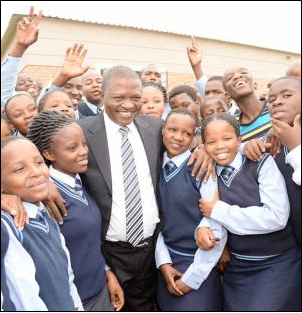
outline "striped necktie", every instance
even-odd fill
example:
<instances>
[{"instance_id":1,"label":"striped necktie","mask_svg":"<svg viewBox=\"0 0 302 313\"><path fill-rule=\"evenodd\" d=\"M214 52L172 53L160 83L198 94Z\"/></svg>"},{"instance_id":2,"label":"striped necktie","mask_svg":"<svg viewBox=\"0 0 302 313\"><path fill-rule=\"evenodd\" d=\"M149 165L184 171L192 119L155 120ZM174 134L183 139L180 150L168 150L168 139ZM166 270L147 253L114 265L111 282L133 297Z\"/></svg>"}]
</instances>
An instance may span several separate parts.
<instances>
[{"instance_id":1,"label":"striped necktie","mask_svg":"<svg viewBox=\"0 0 302 313\"><path fill-rule=\"evenodd\" d=\"M222 179L225 183L229 183L229 181L233 174L235 170L235 168L231 166L225 166L221 172L220 177L221 175Z\"/></svg>"},{"instance_id":2,"label":"striped necktie","mask_svg":"<svg viewBox=\"0 0 302 313\"><path fill-rule=\"evenodd\" d=\"M144 239L143 224L143 214L141 201L141 197L135 162L133 151L131 144L128 137L129 130L130 129L124 126L119 129L119 131L122 135L121 147L121 151L123 174L124 191L125 195L126 215L126 229L127 241L134 246L136 246Z\"/></svg>"},{"instance_id":3,"label":"striped necktie","mask_svg":"<svg viewBox=\"0 0 302 313\"><path fill-rule=\"evenodd\" d=\"M166 176L168 176L172 174L177 168L177 166L172 162L174 161L170 161L166 163L165 168Z\"/></svg>"},{"instance_id":4,"label":"striped necktie","mask_svg":"<svg viewBox=\"0 0 302 313\"><path fill-rule=\"evenodd\" d=\"M83 190L81 180L78 178L76 178L75 181L75 186L74 188L77 194L82 197L83 195Z\"/></svg>"}]
</instances>

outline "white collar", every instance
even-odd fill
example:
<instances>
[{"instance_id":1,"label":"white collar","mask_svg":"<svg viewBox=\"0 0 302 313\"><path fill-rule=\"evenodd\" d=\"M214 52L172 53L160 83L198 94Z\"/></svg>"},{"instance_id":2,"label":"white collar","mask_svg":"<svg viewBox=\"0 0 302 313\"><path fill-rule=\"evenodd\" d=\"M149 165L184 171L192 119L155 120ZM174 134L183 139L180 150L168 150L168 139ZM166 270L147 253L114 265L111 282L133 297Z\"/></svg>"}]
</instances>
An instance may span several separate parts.
<instances>
[{"instance_id":1,"label":"white collar","mask_svg":"<svg viewBox=\"0 0 302 313\"><path fill-rule=\"evenodd\" d=\"M122 126L117 124L111 120L109 116L107 114L105 110L104 111L104 120L105 122L106 130L115 135L116 133L120 133L119 131ZM135 133L136 132L137 132L134 122L133 122L128 125L127 124L127 128L129 128L129 132Z\"/></svg>"},{"instance_id":2,"label":"white collar","mask_svg":"<svg viewBox=\"0 0 302 313\"><path fill-rule=\"evenodd\" d=\"M51 165L49 168L50 176L55 179L68 185L73 188L75 188L75 183L76 179L80 179L81 180L79 173L78 175L77 173L75 177L73 177L67 174L61 172L57 170Z\"/></svg>"},{"instance_id":3,"label":"white collar","mask_svg":"<svg viewBox=\"0 0 302 313\"><path fill-rule=\"evenodd\" d=\"M23 205L26 211L29 218L36 218L37 212L43 210L43 209L46 210L44 206L41 201L39 206L36 205L32 203L28 202L22 202Z\"/></svg>"},{"instance_id":4,"label":"white collar","mask_svg":"<svg viewBox=\"0 0 302 313\"><path fill-rule=\"evenodd\" d=\"M238 172L242 164L243 160L243 158L240 152L238 151L237 155L236 156L233 161L229 164L227 165L229 166L231 166L234 167ZM219 177L221 173L225 166L222 166L216 165L217 174Z\"/></svg>"},{"instance_id":5,"label":"white collar","mask_svg":"<svg viewBox=\"0 0 302 313\"><path fill-rule=\"evenodd\" d=\"M187 150L181 154L176 156L171 159L168 156L166 151L164 154L163 165L162 167L164 168L166 164L170 161L172 161L177 167L178 168L182 165L184 161L185 161L189 158L191 154L190 150Z\"/></svg>"},{"instance_id":6,"label":"white collar","mask_svg":"<svg viewBox=\"0 0 302 313\"><path fill-rule=\"evenodd\" d=\"M98 114L98 109L104 110L103 109L102 107L98 107L98 106L91 103L86 100L86 103L88 107L92 110L94 114Z\"/></svg>"}]
</instances>

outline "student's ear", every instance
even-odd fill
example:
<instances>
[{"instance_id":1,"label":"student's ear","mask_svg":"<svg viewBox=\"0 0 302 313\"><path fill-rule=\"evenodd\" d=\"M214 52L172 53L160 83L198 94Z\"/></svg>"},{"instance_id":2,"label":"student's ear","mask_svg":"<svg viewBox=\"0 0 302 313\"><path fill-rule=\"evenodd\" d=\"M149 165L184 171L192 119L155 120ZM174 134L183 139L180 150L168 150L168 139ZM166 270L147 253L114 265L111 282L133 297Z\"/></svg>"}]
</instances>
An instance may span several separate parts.
<instances>
[{"instance_id":1,"label":"student's ear","mask_svg":"<svg viewBox=\"0 0 302 313\"><path fill-rule=\"evenodd\" d=\"M1 193L5 193L5 190L3 186L2 185L1 183Z\"/></svg>"},{"instance_id":2,"label":"student's ear","mask_svg":"<svg viewBox=\"0 0 302 313\"><path fill-rule=\"evenodd\" d=\"M162 134L163 136L165 125L165 123L163 123L162 126Z\"/></svg>"},{"instance_id":3,"label":"student's ear","mask_svg":"<svg viewBox=\"0 0 302 313\"><path fill-rule=\"evenodd\" d=\"M54 157L53 156L53 152L52 154L51 150L44 150L42 153L42 154L44 157L45 158L51 162L55 161Z\"/></svg>"},{"instance_id":4,"label":"student's ear","mask_svg":"<svg viewBox=\"0 0 302 313\"><path fill-rule=\"evenodd\" d=\"M225 98L228 105L231 103L232 99L228 92L225 93Z\"/></svg>"},{"instance_id":5,"label":"student's ear","mask_svg":"<svg viewBox=\"0 0 302 313\"><path fill-rule=\"evenodd\" d=\"M238 146L240 146L242 142L242 137L238 137Z\"/></svg>"}]
</instances>

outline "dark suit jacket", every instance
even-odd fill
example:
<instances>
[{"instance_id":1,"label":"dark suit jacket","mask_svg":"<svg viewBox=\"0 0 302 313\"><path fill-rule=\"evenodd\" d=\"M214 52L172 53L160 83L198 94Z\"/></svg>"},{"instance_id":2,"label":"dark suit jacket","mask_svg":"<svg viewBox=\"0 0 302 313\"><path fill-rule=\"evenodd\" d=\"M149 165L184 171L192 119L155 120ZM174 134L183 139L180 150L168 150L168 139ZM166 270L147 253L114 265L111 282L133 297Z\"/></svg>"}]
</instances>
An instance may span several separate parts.
<instances>
[{"instance_id":1,"label":"dark suit jacket","mask_svg":"<svg viewBox=\"0 0 302 313\"><path fill-rule=\"evenodd\" d=\"M103 219L102 230L102 240L104 241L108 230L111 216L112 198L112 185L111 170L107 138L104 119L104 114L93 117L90 117L77 121L83 130L89 147L89 164L87 172L82 176L83 182L88 188L101 210ZM145 116L138 116L134 121L142 140L146 152L155 193L158 197L158 184L161 171L163 151L162 136L162 120L156 118Z\"/></svg>"},{"instance_id":2,"label":"dark suit jacket","mask_svg":"<svg viewBox=\"0 0 302 313\"><path fill-rule=\"evenodd\" d=\"M78 109L79 113L83 116L81 117L97 116L96 115L89 107L86 103L87 102L85 102L81 103L78 107Z\"/></svg>"}]
</instances>

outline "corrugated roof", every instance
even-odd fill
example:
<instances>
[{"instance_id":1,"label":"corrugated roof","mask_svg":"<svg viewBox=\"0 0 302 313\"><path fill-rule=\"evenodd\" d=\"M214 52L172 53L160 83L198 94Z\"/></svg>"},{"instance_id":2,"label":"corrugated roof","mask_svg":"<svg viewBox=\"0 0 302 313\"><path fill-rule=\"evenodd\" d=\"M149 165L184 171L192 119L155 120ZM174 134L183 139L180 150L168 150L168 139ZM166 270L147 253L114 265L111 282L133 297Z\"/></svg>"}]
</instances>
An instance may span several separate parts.
<instances>
[{"instance_id":1,"label":"corrugated roof","mask_svg":"<svg viewBox=\"0 0 302 313\"><path fill-rule=\"evenodd\" d=\"M69 21L88 23L96 24L100 25L120 27L125 27L134 29L151 31L164 33L171 34L186 36L192 36L192 35L196 38L228 43L264 49L281 52L285 53L298 54L297 52L293 52L272 48L266 47L262 47L258 45L250 43L246 43L237 41L223 40L219 38L215 38L211 37L196 35L196 33L188 33L176 31L167 26L166 30L162 27L143 27L132 24L124 23L124 24L108 22L102 22L95 19L87 19L85 18L81 19L64 17L57 15L44 15L44 17L49 18L54 18ZM2 48L6 49L2 46L7 46L7 42L11 40L12 32L12 26L15 31L16 20L17 22L21 17L26 16L21 14L14 14L11 18L7 29L5 34L2 39L1 50L1 58L2 56Z\"/></svg>"}]
</instances>

